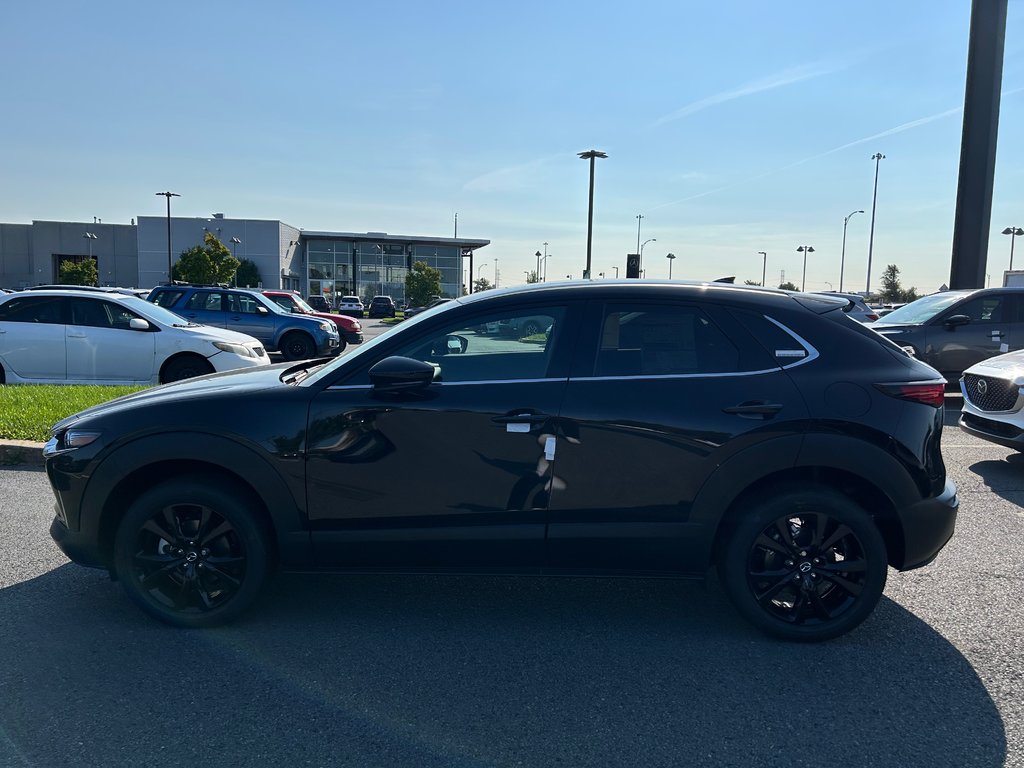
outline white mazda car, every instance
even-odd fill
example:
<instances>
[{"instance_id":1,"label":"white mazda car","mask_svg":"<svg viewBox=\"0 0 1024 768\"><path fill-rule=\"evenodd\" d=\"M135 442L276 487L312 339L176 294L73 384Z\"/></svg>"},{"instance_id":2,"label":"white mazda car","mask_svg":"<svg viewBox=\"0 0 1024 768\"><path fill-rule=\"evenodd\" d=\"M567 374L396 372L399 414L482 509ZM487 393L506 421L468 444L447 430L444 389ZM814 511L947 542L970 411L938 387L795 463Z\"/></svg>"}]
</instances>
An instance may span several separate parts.
<instances>
[{"instance_id":1,"label":"white mazda car","mask_svg":"<svg viewBox=\"0 0 1024 768\"><path fill-rule=\"evenodd\" d=\"M1015 351L981 361L966 369L960 379L964 402L960 419L960 427L969 433L989 441L1024 452L1024 351Z\"/></svg>"},{"instance_id":2,"label":"white mazda car","mask_svg":"<svg viewBox=\"0 0 1024 768\"><path fill-rule=\"evenodd\" d=\"M195 324L168 310L137 297L111 292L64 290L39 290L0 295L0 383L99 384L116 385L165 383L219 371L266 365L271 362L261 342L250 336L225 329Z\"/></svg>"}]
</instances>

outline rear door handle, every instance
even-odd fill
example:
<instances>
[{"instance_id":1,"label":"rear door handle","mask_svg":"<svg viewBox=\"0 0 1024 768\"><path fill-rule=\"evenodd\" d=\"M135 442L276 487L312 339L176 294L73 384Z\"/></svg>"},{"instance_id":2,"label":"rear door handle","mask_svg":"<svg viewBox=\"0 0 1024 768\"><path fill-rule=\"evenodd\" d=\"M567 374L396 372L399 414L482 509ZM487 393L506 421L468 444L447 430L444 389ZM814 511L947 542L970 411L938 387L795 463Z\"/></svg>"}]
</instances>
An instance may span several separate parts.
<instances>
[{"instance_id":1,"label":"rear door handle","mask_svg":"<svg viewBox=\"0 0 1024 768\"><path fill-rule=\"evenodd\" d=\"M746 401L735 406L723 408L724 413L737 415L747 418L753 418L768 419L772 417L782 410L783 405L776 403L770 403L763 401Z\"/></svg>"}]
</instances>

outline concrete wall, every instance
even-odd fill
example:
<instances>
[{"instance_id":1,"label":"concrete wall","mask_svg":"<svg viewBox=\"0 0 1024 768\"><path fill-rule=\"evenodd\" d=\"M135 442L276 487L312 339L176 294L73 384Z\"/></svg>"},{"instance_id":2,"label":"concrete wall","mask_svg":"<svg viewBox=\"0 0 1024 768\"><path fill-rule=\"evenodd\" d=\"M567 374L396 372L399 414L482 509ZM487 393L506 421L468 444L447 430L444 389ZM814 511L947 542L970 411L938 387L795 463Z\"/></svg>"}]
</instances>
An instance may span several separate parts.
<instances>
[{"instance_id":1,"label":"concrete wall","mask_svg":"<svg viewBox=\"0 0 1024 768\"><path fill-rule=\"evenodd\" d=\"M33 273L31 257L32 224L0 224L0 287L16 289L31 286L33 278Z\"/></svg>"}]
</instances>

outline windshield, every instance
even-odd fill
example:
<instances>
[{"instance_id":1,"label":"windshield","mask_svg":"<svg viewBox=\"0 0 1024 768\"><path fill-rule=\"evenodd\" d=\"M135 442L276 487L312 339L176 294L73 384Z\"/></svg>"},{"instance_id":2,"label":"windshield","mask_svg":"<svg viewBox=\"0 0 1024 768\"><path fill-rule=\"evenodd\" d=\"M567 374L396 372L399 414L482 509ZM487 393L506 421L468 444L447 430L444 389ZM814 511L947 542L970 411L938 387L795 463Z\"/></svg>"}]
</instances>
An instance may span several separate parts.
<instances>
[{"instance_id":1,"label":"windshield","mask_svg":"<svg viewBox=\"0 0 1024 768\"><path fill-rule=\"evenodd\" d=\"M315 310L299 296L295 294L291 295L291 299L303 312L308 313L315 313Z\"/></svg>"},{"instance_id":2,"label":"windshield","mask_svg":"<svg viewBox=\"0 0 1024 768\"><path fill-rule=\"evenodd\" d=\"M969 294L969 291L951 291L931 295L921 298L891 312L886 315L878 322L882 324L919 324L927 322L946 309Z\"/></svg>"}]
</instances>

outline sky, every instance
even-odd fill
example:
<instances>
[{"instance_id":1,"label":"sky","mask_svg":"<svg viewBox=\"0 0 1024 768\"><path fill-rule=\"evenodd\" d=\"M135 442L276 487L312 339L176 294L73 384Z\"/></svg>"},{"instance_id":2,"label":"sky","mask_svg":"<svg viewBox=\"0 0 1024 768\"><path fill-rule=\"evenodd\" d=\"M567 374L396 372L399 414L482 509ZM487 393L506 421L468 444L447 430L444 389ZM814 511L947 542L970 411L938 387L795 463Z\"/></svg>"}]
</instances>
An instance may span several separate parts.
<instances>
[{"instance_id":1,"label":"sky","mask_svg":"<svg viewBox=\"0 0 1024 768\"><path fill-rule=\"evenodd\" d=\"M263 2L64 2L38 0L2 6L4 108L0 126L0 222L55 220L121 222L166 211L158 191L173 190L175 216L277 219L304 229L437 236L458 236L492 241L475 255L480 274L502 285L521 283L545 250L547 278L580 277L585 266L589 169L576 153L597 148L609 156L596 162L592 274L612 277L641 240L646 276L703 279L762 280L803 284L803 245L815 248L805 261L807 290L844 290L866 289L874 177L879 153L871 275L872 289L888 263L898 265L902 285L928 294L949 281L971 4L968 0L865 0L859 3L684 0L574 3L393 0L389 3ZM996 286L1009 265L1010 243L1002 228L1024 226L1024 0L1009 0L987 273ZM1024 269L1024 237L1014 258Z\"/></svg>"}]
</instances>

